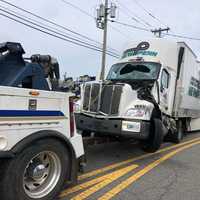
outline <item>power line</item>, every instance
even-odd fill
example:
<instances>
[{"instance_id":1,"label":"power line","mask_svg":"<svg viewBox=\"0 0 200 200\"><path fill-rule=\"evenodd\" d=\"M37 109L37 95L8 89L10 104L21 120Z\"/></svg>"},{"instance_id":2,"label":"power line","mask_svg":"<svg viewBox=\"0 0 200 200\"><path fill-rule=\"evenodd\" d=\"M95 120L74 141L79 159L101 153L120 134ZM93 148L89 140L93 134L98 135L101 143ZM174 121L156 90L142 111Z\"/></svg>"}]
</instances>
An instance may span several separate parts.
<instances>
[{"instance_id":1,"label":"power line","mask_svg":"<svg viewBox=\"0 0 200 200\"><path fill-rule=\"evenodd\" d=\"M123 31L122 33L120 29L119 31L119 29L115 27L110 25L111 28L120 34L127 39L127 37L130 37L128 35L123 33Z\"/></svg>"},{"instance_id":2,"label":"power line","mask_svg":"<svg viewBox=\"0 0 200 200\"><path fill-rule=\"evenodd\" d=\"M140 17L128 8L118 0L115 1L121 6L121 10L125 9L125 12L122 11L124 14L129 16L130 18L131 16L131 19L137 22L138 23L139 23L144 26L145 25L147 27L153 27L150 23ZM127 10L128 12L128 13L126 12Z\"/></svg>"},{"instance_id":3,"label":"power line","mask_svg":"<svg viewBox=\"0 0 200 200\"><path fill-rule=\"evenodd\" d=\"M140 27L130 24L125 23L118 21L112 20L112 22L114 22L123 26L124 26L135 29L142 31L151 32L153 31L142 27ZM173 37L185 39L192 40L200 41L200 38L197 38L189 36L182 35L176 34L164 33L166 34L162 34L164 35Z\"/></svg>"},{"instance_id":4,"label":"power line","mask_svg":"<svg viewBox=\"0 0 200 200\"><path fill-rule=\"evenodd\" d=\"M84 14L89 17L95 20L97 19L88 12L84 10L76 5L71 3L71 2L64 0L59 0L66 4L70 6ZM125 37L127 37L124 33L120 31L116 28L112 26L110 26L111 28L112 29ZM116 50L110 47L107 47L110 49L116 51Z\"/></svg>"},{"instance_id":5,"label":"power line","mask_svg":"<svg viewBox=\"0 0 200 200\"><path fill-rule=\"evenodd\" d=\"M175 34L165 33L167 34L163 34L165 35L174 37L179 38L185 39L192 40L200 41L200 38L198 38L187 36Z\"/></svg>"},{"instance_id":6,"label":"power line","mask_svg":"<svg viewBox=\"0 0 200 200\"><path fill-rule=\"evenodd\" d=\"M2 2L15 8L31 15L39 19L49 23L55 26L67 31L79 36L88 40L91 41L99 43L99 42L96 41L82 34L78 33L77 32L70 29L62 25L58 24L53 21L47 19L36 14L32 12L27 10L20 7L5 0L0 0ZM100 44L102 45L101 42Z\"/></svg>"},{"instance_id":7,"label":"power line","mask_svg":"<svg viewBox=\"0 0 200 200\"><path fill-rule=\"evenodd\" d=\"M60 32L64 34L68 34L66 35L70 37L75 37L71 35L70 35L63 31L59 29L57 29L54 27L48 25L32 18L28 17L17 12L12 10L7 7L1 6L0 4L0 8L4 8L3 9L11 12L17 15L23 17L21 18L26 18L32 21L43 25L44 26L49 27L47 28L53 29ZM110 48L108 49L112 50L111 49L115 51L115 52L119 52L117 50ZM103 44L99 42L95 42L97 43L101 45ZM81 39L79 38L74 38L77 39Z\"/></svg>"},{"instance_id":8,"label":"power line","mask_svg":"<svg viewBox=\"0 0 200 200\"><path fill-rule=\"evenodd\" d=\"M15 14L10 13L12 12L6 11L0 8L1 11L6 13L19 19L29 23L33 25L37 26L41 28L54 33L62 36L67 38L71 40L73 40L77 42L79 42L85 45L88 45L95 48L100 48L96 46L80 40L78 39L76 39L65 34L62 34L58 32L51 29L47 28L46 27L39 24L23 18ZM108 51L110 53L115 54L115 53Z\"/></svg>"},{"instance_id":9,"label":"power line","mask_svg":"<svg viewBox=\"0 0 200 200\"><path fill-rule=\"evenodd\" d=\"M102 45L102 44L86 36L76 32L63 26L56 23L31 12L13 4L4 0L0 0L0 1L18 9L31 15L40 19L56 26L63 29L68 31L74 34L82 37L88 40L98 43ZM50 33L46 31L41 30L28 24L22 22L6 15L1 13L1 15L10 19L17 22L34 29L47 34L54 36L56 35ZM133 25L117 21L111 20L109 21L114 22L127 27L133 28L138 30L150 32L152 30L150 30L146 28L140 27ZM167 33L163 35L165 35L174 37L179 38L185 39L194 40L200 41L200 38L198 38L187 36ZM103 52L99 49L91 48L90 49L96 50L100 52ZM149 15L151 14L154 18L155 16L149 12L144 8ZM73 41L65 39L65 41L67 41L73 43ZM56 37L60 39L64 39L62 37L57 36ZM79 45L85 47L84 45L74 43L74 44ZM79 8L77 6L73 5L75 9ZM93 16L88 13L88 16L92 17ZM39 22L33 19L31 20L39 23ZM48 27L52 28L51 26L45 25ZM116 28L112 27L113 29L117 30ZM17 12L13 11L11 12L15 13ZM22 15L20 15L24 17L26 16ZM44 25L44 23L41 23L40 21L40 23ZM65 0L60 0L63 1L67 1ZM5 7L1 6L2 7L5 9ZM31 19L29 18L25 17L28 19ZM57 29L53 28L56 30L59 30ZM88 46L85 48L89 48ZM6 11L4 10L3 10L4 12ZM84 12L86 15L85 11ZM157 16L156 18L158 19ZM90 45L92 44L87 44ZM75 39L74 37L73 39ZM83 42L82 40L81 42ZM98 48L97 46L96 48ZM72 7L72 4L71 5ZM118 31L119 33L119 30Z\"/></svg>"},{"instance_id":10,"label":"power line","mask_svg":"<svg viewBox=\"0 0 200 200\"><path fill-rule=\"evenodd\" d=\"M89 17L93 19L97 19L93 16L88 12L79 7L74 4L71 3L71 2L64 0L59 0L66 4L74 8L75 9L79 10L81 12ZM126 35L122 32L116 28L112 26L110 26L113 30L117 32L127 38L127 35ZM138 20L136 21L139 23L140 23ZM132 18L134 18L133 16ZM111 47L110 49L112 49Z\"/></svg>"},{"instance_id":11,"label":"power line","mask_svg":"<svg viewBox=\"0 0 200 200\"><path fill-rule=\"evenodd\" d=\"M70 40L55 34L49 32L36 27L26 23L14 18L2 13L0 13L0 15L9 19L18 23L23 24L23 25L36 30L46 34L62 40L68 42L72 43L73 44L87 48L91 50L98 51L98 52L102 52L102 50L97 48L91 47L83 44L77 43L79 42L72 41ZM108 51L107 54L113 57L118 58L120 57L117 56L112 54L111 55Z\"/></svg>"},{"instance_id":12,"label":"power line","mask_svg":"<svg viewBox=\"0 0 200 200\"><path fill-rule=\"evenodd\" d=\"M59 0L68 5L69 5L74 8L78 10L89 17L92 17L90 18L95 19L94 16L93 16L89 13L81 8L75 5L68 1L64 0Z\"/></svg>"},{"instance_id":13,"label":"power line","mask_svg":"<svg viewBox=\"0 0 200 200\"><path fill-rule=\"evenodd\" d=\"M34 19L26 16L20 13L10 9L7 7L3 7L5 6L0 5L0 9L1 8L5 10L9 11L17 15L23 17L21 18L26 18L32 21L40 24L47 27L55 30L60 32L64 34L68 34L66 35L73 37L75 36L70 35L67 33L61 30L49 25ZM75 39L79 39L81 38L77 38Z\"/></svg>"},{"instance_id":14,"label":"power line","mask_svg":"<svg viewBox=\"0 0 200 200\"><path fill-rule=\"evenodd\" d=\"M129 13L125 11L121 8L123 7L119 8L120 9L123 14L124 12L124 15L128 16L130 18L135 21L135 22L140 23L140 22L136 17L129 14L127 14ZM143 24L142 23L142 25L143 25Z\"/></svg>"},{"instance_id":15,"label":"power line","mask_svg":"<svg viewBox=\"0 0 200 200\"><path fill-rule=\"evenodd\" d=\"M165 26L167 27L169 26L164 23L157 17L150 12L141 4L136 0L133 0L134 3L135 1L135 5L136 4L146 13L152 18L160 23Z\"/></svg>"},{"instance_id":16,"label":"power line","mask_svg":"<svg viewBox=\"0 0 200 200\"><path fill-rule=\"evenodd\" d=\"M111 20L109 21L114 22L118 24L132 28L143 31L151 32L149 29L137 26L130 24L124 23L119 21L113 20Z\"/></svg>"}]
</instances>

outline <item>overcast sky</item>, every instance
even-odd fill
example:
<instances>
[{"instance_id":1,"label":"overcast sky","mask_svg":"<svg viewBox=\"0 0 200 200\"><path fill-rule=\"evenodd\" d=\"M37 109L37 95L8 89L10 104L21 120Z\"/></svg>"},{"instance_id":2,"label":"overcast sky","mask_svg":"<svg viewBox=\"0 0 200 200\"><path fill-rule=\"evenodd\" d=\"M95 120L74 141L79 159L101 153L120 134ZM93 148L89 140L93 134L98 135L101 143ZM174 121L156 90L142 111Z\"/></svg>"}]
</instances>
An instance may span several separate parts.
<instances>
[{"instance_id":1,"label":"overcast sky","mask_svg":"<svg viewBox=\"0 0 200 200\"><path fill-rule=\"evenodd\" d=\"M80 47L46 35L11 21L1 16L0 17L0 22L1 26L0 33L0 42L10 41L21 42L28 56L38 53L51 55L57 58L60 64L62 74L66 71L68 76L77 77L84 74L95 75L97 74L101 65L101 54L97 52ZM170 0L166 1L154 0L138 0L145 9L149 11L155 16L170 27L173 33L199 38L200 38L200 28L199 24L200 18L200 0ZM81 12L65 4L60 0L8 0L8 1L33 12L41 16L49 19L100 42L102 41L102 31L97 29L94 20ZM126 43L132 40L154 37L151 33L140 31L113 23L109 25L108 40L108 45L120 51ZM160 27L162 24L152 18L132 0L113 0L118 5L117 20L122 22L143 27L143 25L131 19L131 16L136 15L142 20L149 23L154 27ZM95 16L95 8L103 1L97 0L71 0L70 2L94 16ZM200 41L183 40L188 43L200 59ZM107 59L107 66L109 66L117 60L108 56ZM0 1L0 5L11 9L15 9L5 4ZM119 29L121 33L117 32L115 28ZM150 29L152 27L145 27Z\"/></svg>"}]
</instances>

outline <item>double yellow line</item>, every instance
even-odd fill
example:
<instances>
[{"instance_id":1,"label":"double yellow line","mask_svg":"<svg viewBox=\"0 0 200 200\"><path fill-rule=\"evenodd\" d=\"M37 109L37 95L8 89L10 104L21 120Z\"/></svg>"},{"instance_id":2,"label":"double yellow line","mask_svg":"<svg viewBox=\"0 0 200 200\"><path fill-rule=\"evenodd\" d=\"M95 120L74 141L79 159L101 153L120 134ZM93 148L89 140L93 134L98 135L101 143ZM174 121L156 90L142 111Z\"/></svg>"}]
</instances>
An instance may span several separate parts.
<instances>
[{"instance_id":1,"label":"double yellow line","mask_svg":"<svg viewBox=\"0 0 200 200\"><path fill-rule=\"evenodd\" d=\"M106 172L134 162L134 161L138 161L142 159L150 157L153 155L164 153L164 152L175 149L175 150L165 155L164 156L148 165L144 168L128 178L112 189L101 197L100 196L99 200L108 200L112 198L137 180L157 166L163 162L167 160L178 153L195 145L200 144L200 138L198 138L179 144L164 148L160 150L155 153L147 154L131 159L107 166L103 168L95 170L91 172L79 176L79 180L83 180ZM126 174L131 172L139 166L134 164L133 164L129 166L115 171L106 175L87 181L72 188L65 190L61 193L60 197L64 197L70 194L81 191L85 189L85 190L71 199L76 200L80 200L88 198L91 195L108 185Z\"/></svg>"},{"instance_id":2,"label":"double yellow line","mask_svg":"<svg viewBox=\"0 0 200 200\"><path fill-rule=\"evenodd\" d=\"M147 173L156 167L160 164L172 157L178 153L179 153L182 151L194 146L195 145L200 144L200 140L195 142L194 142L185 146L179 148L165 155L159 159L148 165L144 168L130 177L124 181L99 198L97 199L100 200L109 200L118 194L132 184Z\"/></svg>"},{"instance_id":3,"label":"double yellow line","mask_svg":"<svg viewBox=\"0 0 200 200\"><path fill-rule=\"evenodd\" d=\"M154 153L144 154L144 155L133 158L114 164L104 167L100 169L95 170L88 173L86 173L78 177L79 180L83 180L91 177L94 176L104 173L111 170L122 166L125 165L129 164L136 161L150 157L153 155L164 153L164 152L175 149L181 146L186 145L193 142L198 141L200 138L198 138L185 142L181 143L177 145L170 146L162 149Z\"/></svg>"}]
</instances>

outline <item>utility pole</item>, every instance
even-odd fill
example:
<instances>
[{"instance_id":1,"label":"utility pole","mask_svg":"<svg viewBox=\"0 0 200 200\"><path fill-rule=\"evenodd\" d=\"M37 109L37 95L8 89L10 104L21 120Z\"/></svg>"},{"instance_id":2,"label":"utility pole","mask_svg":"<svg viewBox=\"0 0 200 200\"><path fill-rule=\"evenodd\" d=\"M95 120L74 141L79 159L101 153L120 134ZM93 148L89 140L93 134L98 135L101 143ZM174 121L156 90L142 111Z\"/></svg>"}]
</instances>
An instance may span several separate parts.
<instances>
[{"instance_id":1,"label":"utility pole","mask_svg":"<svg viewBox=\"0 0 200 200\"><path fill-rule=\"evenodd\" d=\"M100 80L104 80L105 76L106 60L107 43L107 39L108 21L108 17L110 14L110 18L115 18L116 16L116 5L112 3L111 2L111 6L109 8L108 1L109 0L105 0L105 2L104 4L100 4L99 8L97 8L97 16L96 20L97 24L97 28L102 29L103 31L103 39L102 56L102 63L101 67Z\"/></svg>"},{"instance_id":2,"label":"utility pole","mask_svg":"<svg viewBox=\"0 0 200 200\"><path fill-rule=\"evenodd\" d=\"M106 57L107 43L107 32L108 16L108 0L105 0L105 10L104 17L105 15L104 20L104 26L103 41L102 56L102 64L101 69L100 80L104 80L105 76L106 61Z\"/></svg>"},{"instance_id":3,"label":"utility pole","mask_svg":"<svg viewBox=\"0 0 200 200\"><path fill-rule=\"evenodd\" d=\"M153 32L156 37L157 33L159 35L157 37L161 38L162 36L162 32L167 32L168 33L170 29L169 27L163 29L161 28L153 30L151 30L152 34Z\"/></svg>"}]
</instances>

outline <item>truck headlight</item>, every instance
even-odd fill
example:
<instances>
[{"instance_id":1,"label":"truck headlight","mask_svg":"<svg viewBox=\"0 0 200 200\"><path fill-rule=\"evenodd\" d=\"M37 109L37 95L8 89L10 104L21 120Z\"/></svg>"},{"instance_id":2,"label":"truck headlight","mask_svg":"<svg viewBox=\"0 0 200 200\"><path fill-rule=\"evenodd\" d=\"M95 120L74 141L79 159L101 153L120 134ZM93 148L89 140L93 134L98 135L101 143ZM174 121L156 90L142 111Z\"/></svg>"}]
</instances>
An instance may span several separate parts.
<instances>
[{"instance_id":1,"label":"truck headlight","mask_svg":"<svg viewBox=\"0 0 200 200\"><path fill-rule=\"evenodd\" d=\"M145 116L146 112L145 109L137 108L132 108L128 110L125 114L126 117L141 117Z\"/></svg>"},{"instance_id":2,"label":"truck headlight","mask_svg":"<svg viewBox=\"0 0 200 200\"><path fill-rule=\"evenodd\" d=\"M126 117L133 117L138 118L136 117L140 118L145 117L150 117L151 113L151 107L144 105L135 105L134 108L132 108L128 109L126 113L125 114Z\"/></svg>"}]
</instances>

